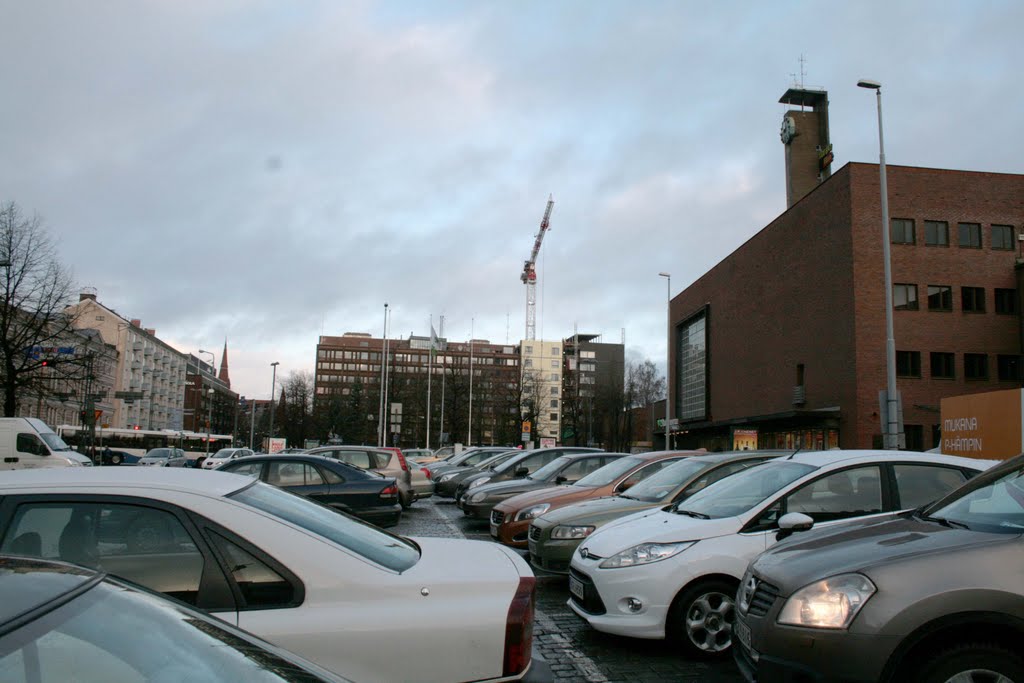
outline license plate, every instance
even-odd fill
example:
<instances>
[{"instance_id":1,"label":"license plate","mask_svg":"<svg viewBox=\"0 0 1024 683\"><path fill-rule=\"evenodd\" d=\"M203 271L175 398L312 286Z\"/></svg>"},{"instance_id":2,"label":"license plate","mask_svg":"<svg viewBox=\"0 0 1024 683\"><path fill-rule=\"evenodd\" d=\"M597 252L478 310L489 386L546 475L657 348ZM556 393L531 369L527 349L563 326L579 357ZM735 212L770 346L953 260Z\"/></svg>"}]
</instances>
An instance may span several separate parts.
<instances>
[{"instance_id":1,"label":"license plate","mask_svg":"<svg viewBox=\"0 0 1024 683\"><path fill-rule=\"evenodd\" d=\"M751 643L751 635L749 627L744 623L738 620L736 620L733 625L732 630L733 637L747 650L752 650Z\"/></svg>"},{"instance_id":2,"label":"license plate","mask_svg":"<svg viewBox=\"0 0 1024 683\"><path fill-rule=\"evenodd\" d=\"M490 530L490 535L497 540L498 536L498 530L499 528L497 524L491 523L489 528Z\"/></svg>"},{"instance_id":3,"label":"license plate","mask_svg":"<svg viewBox=\"0 0 1024 683\"><path fill-rule=\"evenodd\" d=\"M585 588L583 583L579 580L572 576L569 576L569 587L570 593L581 601L585 600Z\"/></svg>"}]
</instances>

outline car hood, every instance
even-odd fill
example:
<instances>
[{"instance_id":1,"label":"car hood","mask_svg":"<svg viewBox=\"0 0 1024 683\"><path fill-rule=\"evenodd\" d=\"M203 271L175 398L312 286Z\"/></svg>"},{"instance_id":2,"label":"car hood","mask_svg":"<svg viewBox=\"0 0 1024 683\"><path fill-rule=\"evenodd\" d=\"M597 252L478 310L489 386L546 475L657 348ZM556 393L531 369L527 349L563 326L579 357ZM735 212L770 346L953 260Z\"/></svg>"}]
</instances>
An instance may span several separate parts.
<instances>
[{"instance_id":1,"label":"car hood","mask_svg":"<svg viewBox=\"0 0 1024 683\"><path fill-rule=\"evenodd\" d=\"M525 491L499 504L496 508L505 511L517 510L539 503L549 503L553 505L564 506L575 500L585 497L592 489L588 487L582 487L570 485L561 485L552 487L550 485L546 488L537 488Z\"/></svg>"},{"instance_id":2,"label":"car hood","mask_svg":"<svg viewBox=\"0 0 1024 683\"><path fill-rule=\"evenodd\" d=\"M785 595L816 580L848 572L865 572L912 558L926 562L928 556L942 555L976 546L984 546L1016 539L1019 535L990 533L948 527L904 513L900 515L856 521L822 529L798 533L758 557L753 566L758 575L780 588L781 593Z\"/></svg>"},{"instance_id":3,"label":"car hood","mask_svg":"<svg viewBox=\"0 0 1024 683\"><path fill-rule=\"evenodd\" d=\"M608 557L643 542L653 542L662 543L705 539L737 533L742 527L741 519L734 517L706 520L698 519L658 509L641 511L624 517L604 526L589 537L585 542L592 555Z\"/></svg>"},{"instance_id":4,"label":"car hood","mask_svg":"<svg viewBox=\"0 0 1024 683\"><path fill-rule=\"evenodd\" d=\"M169 458L159 458L145 457L141 457L138 461L138 463L145 464L164 462L168 462Z\"/></svg>"},{"instance_id":5,"label":"car hood","mask_svg":"<svg viewBox=\"0 0 1024 683\"><path fill-rule=\"evenodd\" d=\"M554 486L552 482L539 481L526 479L514 479L512 480L495 482L482 485L474 489L468 495L474 495L478 493L485 492L488 497L495 496L504 498L530 491L534 491L538 489L548 489Z\"/></svg>"},{"instance_id":6,"label":"car hood","mask_svg":"<svg viewBox=\"0 0 1024 683\"><path fill-rule=\"evenodd\" d=\"M538 519L555 524L597 524L604 523L635 512L665 506L660 503L649 503L617 496L610 496L573 503L564 507L546 512Z\"/></svg>"}]
</instances>

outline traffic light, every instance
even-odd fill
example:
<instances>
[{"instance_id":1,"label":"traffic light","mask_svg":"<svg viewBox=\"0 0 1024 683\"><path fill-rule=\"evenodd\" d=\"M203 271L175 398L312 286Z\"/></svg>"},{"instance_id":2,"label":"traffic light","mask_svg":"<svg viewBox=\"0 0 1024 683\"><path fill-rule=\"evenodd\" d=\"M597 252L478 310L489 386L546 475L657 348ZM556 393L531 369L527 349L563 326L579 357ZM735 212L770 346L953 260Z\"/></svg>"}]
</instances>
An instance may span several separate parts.
<instances>
[{"instance_id":1,"label":"traffic light","mask_svg":"<svg viewBox=\"0 0 1024 683\"><path fill-rule=\"evenodd\" d=\"M80 422L84 425L86 421L87 411L86 410L81 410L79 414L80 418Z\"/></svg>"}]
</instances>

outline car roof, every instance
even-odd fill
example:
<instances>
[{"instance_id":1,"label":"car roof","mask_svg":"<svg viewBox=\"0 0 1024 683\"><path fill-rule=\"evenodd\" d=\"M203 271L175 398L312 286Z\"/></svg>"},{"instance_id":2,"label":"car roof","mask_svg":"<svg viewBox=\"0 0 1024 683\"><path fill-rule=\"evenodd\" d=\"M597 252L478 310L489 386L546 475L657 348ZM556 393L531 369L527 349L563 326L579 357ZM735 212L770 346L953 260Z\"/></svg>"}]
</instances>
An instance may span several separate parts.
<instances>
[{"instance_id":1,"label":"car roof","mask_svg":"<svg viewBox=\"0 0 1024 683\"><path fill-rule=\"evenodd\" d=\"M240 463L248 463L280 460L284 459L294 462L307 462L353 471L362 474L370 474L366 470L338 459L318 454L302 453L279 453L275 454L268 454L247 456L236 459L232 462L221 467L233 469ZM370 478L374 478L371 474Z\"/></svg>"},{"instance_id":2,"label":"car roof","mask_svg":"<svg viewBox=\"0 0 1024 683\"><path fill-rule=\"evenodd\" d=\"M191 492L212 497L222 497L244 488L254 482L251 477L210 470L203 470L183 468L117 467L80 468L76 467L53 467L7 471L0 480L0 494L18 489L37 488L75 490L84 490L92 488L131 487Z\"/></svg>"},{"instance_id":3,"label":"car roof","mask_svg":"<svg viewBox=\"0 0 1024 683\"><path fill-rule=\"evenodd\" d=\"M898 461L903 462L919 459L923 462L945 464L957 467L972 467L983 470L998 462L994 461L932 453L895 450L840 450L824 451L801 451L787 457L778 458L774 461L793 461L819 467L843 464L855 464L859 462L887 462Z\"/></svg>"}]
</instances>

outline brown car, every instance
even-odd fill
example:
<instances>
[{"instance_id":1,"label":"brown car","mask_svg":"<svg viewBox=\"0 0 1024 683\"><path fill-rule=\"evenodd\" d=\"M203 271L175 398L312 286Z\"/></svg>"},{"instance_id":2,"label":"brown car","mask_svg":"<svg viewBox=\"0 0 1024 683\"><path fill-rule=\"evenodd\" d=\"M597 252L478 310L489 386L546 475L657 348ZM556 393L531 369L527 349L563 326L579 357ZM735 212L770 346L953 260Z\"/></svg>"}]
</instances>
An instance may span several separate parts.
<instances>
[{"instance_id":1,"label":"brown car","mask_svg":"<svg viewBox=\"0 0 1024 683\"><path fill-rule=\"evenodd\" d=\"M589 499L615 495L625 490L669 464L682 458L705 453L704 449L696 451L663 451L638 454L620 458L589 474L571 485L526 492L498 503L493 510L501 514L492 514L491 535L502 543L511 547L524 549L528 547L527 533L532 520L551 510ZM500 524L494 525L495 519L501 519Z\"/></svg>"}]
</instances>

